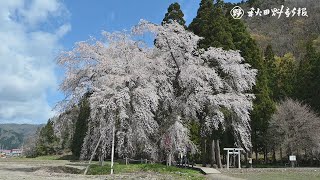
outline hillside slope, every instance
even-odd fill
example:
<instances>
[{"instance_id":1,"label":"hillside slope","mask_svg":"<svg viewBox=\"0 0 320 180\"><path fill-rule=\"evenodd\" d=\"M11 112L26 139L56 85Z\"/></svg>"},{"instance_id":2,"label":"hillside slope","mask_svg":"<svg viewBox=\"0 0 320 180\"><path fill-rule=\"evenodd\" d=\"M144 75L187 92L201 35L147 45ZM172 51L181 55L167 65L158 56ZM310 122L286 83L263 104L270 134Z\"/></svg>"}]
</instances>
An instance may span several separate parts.
<instances>
[{"instance_id":1,"label":"hillside slope","mask_svg":"<svg viewBox=\"0 0 320 180\"><path fill-rule=\"evenodd\" d=\"M291 10L295 7L296 9L301 8L307 8L308 17L299 17L296 15L293 17L287 17L283 13L280 18L276 17L268 16L260 16L262 17L255 16L250 18L245 14L245 21L253 38L258 42L259 46L264 50L268 44L271 44L276 54L282 56L286 53L290 52L294 54L296 58L300 59L303 58L306 41L311 40L313 41L315 46L319 49L320 45L320 4L319 0L255 0L256 3L252 4L252 6L247 3L240 4L245 10L246 13L250 7L259 8L262 10L266 9L277 8L281 8L281 5L285 5L283 11L285 12L288 6Z\"/></svg>"},{"instance_id":2,"label":"hillside slope","mask_svg":"<svg viewBox=\"0 0 320 180\"><path fill-rule=\"evenodd\" d=\"M22 124L0 124L0 147L4 149L8 149L17 148L21 147L24 141L29 138L35 135L37 131L38 128L44 126L42 125Z\"/></svg>"}]
</instances>

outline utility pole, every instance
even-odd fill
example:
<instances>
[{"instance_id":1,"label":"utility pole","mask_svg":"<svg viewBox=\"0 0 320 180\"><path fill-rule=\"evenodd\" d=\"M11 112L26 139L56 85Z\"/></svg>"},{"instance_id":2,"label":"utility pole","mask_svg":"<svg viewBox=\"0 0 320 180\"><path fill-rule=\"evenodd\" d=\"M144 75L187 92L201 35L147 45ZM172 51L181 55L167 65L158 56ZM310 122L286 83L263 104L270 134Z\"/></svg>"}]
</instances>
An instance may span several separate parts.
<instances>
[{"instance_id":1,"label":"utility pole","mask_svg":"<svg viewBox=\"0 0 320 180\"><path fill-rule=\"evenodd\" d=\"M113 168L114 154L114 148L115 134L115 126L113 126L112 137L112 144L111 159L111 174L113 174Z\"/></svg>"}]
</instances>

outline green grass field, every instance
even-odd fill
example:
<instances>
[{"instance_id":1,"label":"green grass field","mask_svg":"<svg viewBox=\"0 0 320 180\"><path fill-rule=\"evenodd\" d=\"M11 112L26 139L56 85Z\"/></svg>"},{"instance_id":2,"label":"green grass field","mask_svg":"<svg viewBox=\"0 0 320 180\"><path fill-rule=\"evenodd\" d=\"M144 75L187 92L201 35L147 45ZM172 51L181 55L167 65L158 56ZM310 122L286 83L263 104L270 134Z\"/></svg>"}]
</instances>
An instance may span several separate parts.
<instances>
[{"instance_id":1,"label":"green grass field","mask_svg":"<svg viewBox=\"0 0 320 180\"><path fill-rule=\"evenodd\" d=\"M164 165L158 164L130 164L128 165L116 163L114 165L114 174L130 173L141 172L153 172L163 174L169 174L174 176L175 177L179 176L181 178L192 179L196 179L200 180L205 179L205 176L200 173L199 171L190 169L180 168L172 166L168 167ZM96 175L110 174L111 167L110 166L110 162L108 162L103 166L95 165L91 165L87 174Z\"/></svg>"}]
</instances>

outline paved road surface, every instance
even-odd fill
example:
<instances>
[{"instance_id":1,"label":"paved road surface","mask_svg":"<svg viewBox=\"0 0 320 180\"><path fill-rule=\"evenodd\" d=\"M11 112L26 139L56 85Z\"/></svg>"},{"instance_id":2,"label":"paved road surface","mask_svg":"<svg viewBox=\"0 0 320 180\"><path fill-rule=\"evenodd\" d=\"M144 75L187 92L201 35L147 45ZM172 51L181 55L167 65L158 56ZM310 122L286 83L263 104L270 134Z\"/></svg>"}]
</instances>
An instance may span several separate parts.
<instances>
[{"instance_id":1,"label":"paved road surface","mask_svg":"<svg viewBox=\"0 0 320 180\"><path fill-rule=\"evenodd\" d=\"M194 167L200 169L206 174L207 178L207 179L218 180L242 180L244 179L231 177L221 174L222 173L218 170L213 168L206 167L196 166Z\"/></svg>"}]
</instances>

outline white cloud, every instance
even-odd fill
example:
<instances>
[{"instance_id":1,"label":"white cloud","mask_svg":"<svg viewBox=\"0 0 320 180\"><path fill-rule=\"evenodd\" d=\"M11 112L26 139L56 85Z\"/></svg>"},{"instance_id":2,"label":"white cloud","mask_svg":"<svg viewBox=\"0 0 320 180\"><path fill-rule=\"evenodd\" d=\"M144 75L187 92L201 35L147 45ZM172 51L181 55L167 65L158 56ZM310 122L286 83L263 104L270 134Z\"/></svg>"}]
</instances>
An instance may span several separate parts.
<instances>
[{"instance_id":1,"label":"white cloud","mask_svg":"<svg viewBox=\"0 0 320 180\"><path fill-rule=\"evenodd\" d=\"M65 34L71 30L71 25L69 24L65 24L61 26L60 26L58 30L57 29L56 33L59 37L63 37Z\"/></svg>"},{"instance_id":2,"label":"white cloud","mask_svg":"<svg viewBox=\"0 0 320 180\"><path fill-rule=\"evenodd\" d=\"M58 0L30 0L28 4L26 0L0 0L0 56L0 123L44 123L53 113L47 101L46 93L48 89L57 89L57 80L54 72L55 64L54 59L57 51L63 47L58 42L71 28L70 24L64 22L59 24L55 21L67 12L62 3ZM50 32L42 30L44 25L52 22L56 28L50 29Z\"/></svg>"},{"instance_id":3,"label":"white cloud","mask_svg":"<svg viewBox=\"0 0 320 180\"><path fill-rule=\"evenodd\" d=\"M48 15L51 14L55 14L53 13L59 12L59 8L60 4L58 1L52 0L33 0L33 1L28 9L24 9L26 10L22 12L25 17L27 22L28 22L31 24L37 24L37 23L47 19Z\"/></svg>"}]
</instances>

